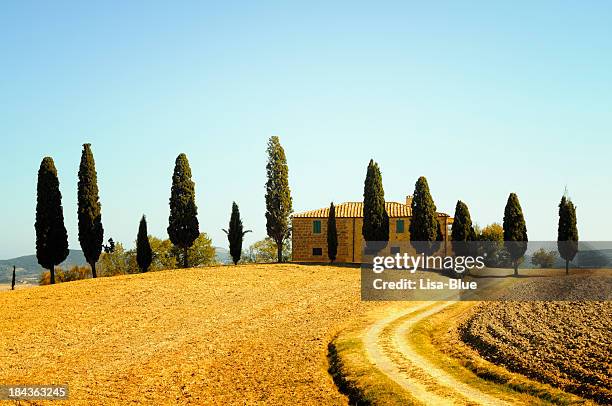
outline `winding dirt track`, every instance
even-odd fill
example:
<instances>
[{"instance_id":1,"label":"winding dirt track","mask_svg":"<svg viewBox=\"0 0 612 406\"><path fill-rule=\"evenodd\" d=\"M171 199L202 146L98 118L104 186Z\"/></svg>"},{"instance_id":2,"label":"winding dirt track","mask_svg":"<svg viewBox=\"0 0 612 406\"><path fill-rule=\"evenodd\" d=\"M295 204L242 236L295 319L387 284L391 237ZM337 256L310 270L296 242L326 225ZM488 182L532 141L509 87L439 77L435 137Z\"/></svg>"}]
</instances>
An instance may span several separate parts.
<instances>
[{"instance_id":1,"label":"winding dirt track","mask_svg":"<svg viewBox=\"0 0 612 406\"><path fill-rule=\"evenodd\" d=\"M378 321L370 327L364 336L364 344L369 358L377 367L390 378L408 391L414 398L426 405L472 404L489 405L504 405L508 404L459 381L442 370L433 366L415 350L406 338L416 323L442 310L455 302L422 302Z\"/></svg>"}]
</instances>

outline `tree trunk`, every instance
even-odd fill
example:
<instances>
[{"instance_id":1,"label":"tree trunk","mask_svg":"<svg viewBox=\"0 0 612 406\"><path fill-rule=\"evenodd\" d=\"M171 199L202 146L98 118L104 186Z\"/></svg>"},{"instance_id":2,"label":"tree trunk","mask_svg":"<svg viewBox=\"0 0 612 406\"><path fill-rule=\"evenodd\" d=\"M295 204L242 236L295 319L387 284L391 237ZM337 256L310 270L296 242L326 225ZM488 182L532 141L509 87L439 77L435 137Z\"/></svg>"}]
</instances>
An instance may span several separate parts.
<instances>
[{"instance_id":1,"label":"tree trunk","mask_svg":"<svg viewBox=\"0 0 612 406\"><path fill-rule=\"evenodd\" d=\"M54 266L53 264L50 268L50 284L55 284L55 277Z\"/></svg>"},{"instance_id":2,"label":"tree trunk","mask_svg":"<svg viewBox=\"0 0 612 406\"><path fill-rule=\"evenodd\" d=\"M188 268L188 247L184 247L184 253L183 264L183 268Z\"/></svg>"},{"instance_id":3,"label":"tree trunk","mask_svg":"<svg viewBox=\"0 0 612 406\"><path fill-rule=\"evenodd\" d=\"M518 260L517 260L515 261L514 262L514 276L518 276L519 275L518 272Z\"/></svg>"},{"instance_id":4,"label":"tree trunk","mask_svg":"<svg viewBox=\"0 0 612 406\"><path fill-rule=\"evenodd\" d=\"M90 263L90 264L92 271L92 276L93 278L97 278L96 267L96 263L94 262L92 263Z\"/></svg>"},{"instance_id":5,"label":"tree trunk","mask_svg":"<svg viewBox=\"0 0 612 406\"><path fill-rule=\"evenodd\" d=\"M566 260L566 275L569 275L569 260Z\"/></svg>"},{"instance_id":6,"label":"tree trunk","mask_svg":"<svg viewBox=\"0 0 612 406\"><path fill-rule=\"evenodd\" d=\"M283 262L282 253L283 244L282 241L280 242L277 241L277 259L278 263L282 263Z\"/></svg>"},{"instance_id":7,"label":"tree trunk","mask_svg":"<svg viewBox=\"0 0 612 406\"><path fill-rule=\"evenodd\" d=\"M16 278L16 266L13 266L12 281L11 286L11 290L14 290L15 286Z\"/></svg>"}]
</instances>

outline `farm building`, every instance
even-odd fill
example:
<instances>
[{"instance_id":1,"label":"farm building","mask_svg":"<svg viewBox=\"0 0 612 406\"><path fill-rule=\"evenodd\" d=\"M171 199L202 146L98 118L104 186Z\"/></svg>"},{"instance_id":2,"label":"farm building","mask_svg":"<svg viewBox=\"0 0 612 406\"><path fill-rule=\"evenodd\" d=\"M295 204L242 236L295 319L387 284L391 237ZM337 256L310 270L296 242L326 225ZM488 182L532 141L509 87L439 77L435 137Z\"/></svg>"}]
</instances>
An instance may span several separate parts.
<instances>
[{"instance_id":1,"label":"farm building","mask_svg":"<svg viewBox=\"0 0 612 406\"><path fill-rule=\"evenodd\" d=\"M328 262L327 249L327 222L329 214L329 207L293 214L292 219L292 260L298 262ZM338 248L336 262L353 263L360 263L363 240L362 234L363 214L363 202L346 202L336 205L336 223L338 238ZM385 203L390 222L389 229L390 245L394 241L409 241L409 226L411 215L411 205L412 197L408 196L405 203L389 202ZM453 220L447 213L437 213L444 239L443 250L450 249L449 241L450 237L450 226Z\"/></svg>"}]
</instances>

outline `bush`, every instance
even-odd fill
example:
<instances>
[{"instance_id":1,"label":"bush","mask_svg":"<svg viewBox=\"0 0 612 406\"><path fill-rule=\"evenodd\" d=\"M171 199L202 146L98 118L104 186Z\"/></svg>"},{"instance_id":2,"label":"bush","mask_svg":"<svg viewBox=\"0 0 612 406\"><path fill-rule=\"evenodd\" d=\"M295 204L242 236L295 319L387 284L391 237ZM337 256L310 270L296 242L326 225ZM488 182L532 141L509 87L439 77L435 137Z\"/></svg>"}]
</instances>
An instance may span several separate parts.
<instances>
[{"instance_id":1,"label":"bush","mask_svg":"<svg viewBox=\"0 0 612 406\"><path fill-rule=\"evenodd\" d=\"M552 268L556 260L556 251L547 251L543 249L545 248L541 248L534 253L531 260L532 264L540 267L541 268Z\"/></svg>"},{"instance_id":2,"label":"bush","mask_svg":"<svg viewBox=\"0 0 612 406\"><path fill-rule=\"evenodd\" d=\"M56 283L67 282L79 280L86 279L91 277L91 269L88 265L82 266L76 266L76 265L66 270L65 270L59 266L55 268L55 277ZM39 285L50 285L50 271L45 271L41 273Z\"/></svg>"},{"instance_id":3,"label":"bush","mask_svg":"<svg viewBox=\"0 0 612 406\"><path fill-rule=\"evenodd\" d=\"M256 242L249 246L247 251L243 252L241 262L246 263L270 263L277 262L277 245L269 236L264 239ZM283 245L283 262L291 261L291 239L286 239Z\"/></svg>"}]
</instances>

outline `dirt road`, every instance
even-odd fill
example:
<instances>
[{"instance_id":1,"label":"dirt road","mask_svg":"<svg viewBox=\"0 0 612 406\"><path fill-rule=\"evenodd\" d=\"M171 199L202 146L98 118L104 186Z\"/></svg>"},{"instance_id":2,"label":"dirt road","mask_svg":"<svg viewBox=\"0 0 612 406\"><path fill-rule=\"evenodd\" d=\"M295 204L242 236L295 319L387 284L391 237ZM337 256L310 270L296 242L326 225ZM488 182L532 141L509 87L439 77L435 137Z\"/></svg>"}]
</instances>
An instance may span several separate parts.
<instances>
[{"instance_id":1,"label":"dirt road","mask_svg":"<svg viewBox=\"0 0 612 406\"><path fill-rule=\"evenodd\" d=\"M418 401L426 405L450 405L454 404L503 405L507 403L467 385L425 360L406 338L415 324L453 304L455 302L417 302L409 307L375 323L368 329L363 338L367 355L374 364L389 377L405 389Z\"/></svg>"}]
</instances>

